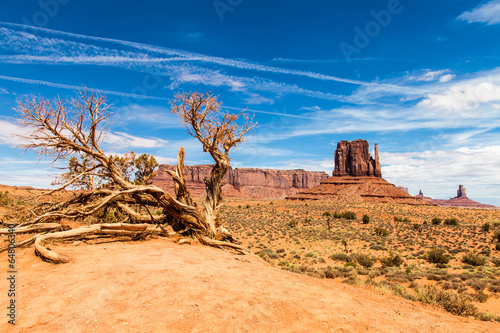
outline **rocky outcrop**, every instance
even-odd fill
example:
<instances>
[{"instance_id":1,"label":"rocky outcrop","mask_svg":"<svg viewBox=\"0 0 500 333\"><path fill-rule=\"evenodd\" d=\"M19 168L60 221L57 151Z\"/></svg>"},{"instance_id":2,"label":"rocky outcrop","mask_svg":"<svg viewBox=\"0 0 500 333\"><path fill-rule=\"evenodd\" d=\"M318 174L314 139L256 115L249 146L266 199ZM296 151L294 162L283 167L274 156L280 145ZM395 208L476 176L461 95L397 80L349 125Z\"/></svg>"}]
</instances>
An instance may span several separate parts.
<instances>
[{"instance_id":1,"label":"rocky outcrop","mask_svg":"<svg viewBox=\"0 0 500 333\"><path fill-rule=\"evenodd\" d=\"M372 157L369 152L369 143L365 140L355 140L350 142L345 140L338 143L335 153L335 168L332 175L341 177L346 176L351 176L355 177L368 176L382 177L381 167L379 160L377 143L375 146L374 151L375 158Z\"/></svg>"},{"instance_id":2,"label":"rocky outcrop","mask_svg":"<svg viewBox=\"0 0 500 333\"><path fill-rule=\"evenodd\" d=\"M453 198L447 200L441 199L434 199L430 197L423 196L422 190L416 197L439 206L452 207L472 208L487 209L499 209L499 207L487 204L483 204L473 200L469 199L466 195L466 190L463 185L459 185L457 192L457 196Z\"/></svg>"},{"instance_id":3,"label":"rocky outcrop","mask_svg":"<svg viewBox=\"0 0 500 333\"><path fill-rule=\"evenodd\" d=\"M467 200L466 191L466 190L464 186L463 185L459 185L459 189L457 190L457 194L456 198L466 198Z\"/></svg>"},{"instance_id":4,"label":"rocky outcrop","mask_svg":"<svg viewBox=\"0 0 500 333\"><path fill-rule=\"evenodd\" d=\"M394 185L379 177L368 176L360 177L346 176L342 177L338 176L334 176L327 179L311 190L300 192L293 196L287 197L290 200L319 200L337 202L361 202L384 203L398 204L419 205L434 205L419 198L414 197L399 189Z\"/></svg>"},{"instance_id":5,"label":"rocky outcrop","mask_svg":"<svg viewBox=\"0 0 500 333\"><path fill-rule=\"evenodd\" d=\"M223 190L224 194L229 197L234 197L258 199L277 199L292 195L299 191L312 188L329 177L325 172L306 171L301 169L295 170L281 170L249 168L236 168L234 169L230 167L225 178L226 185L224 185ZM204 178L209 176L213 165L196 165L194 166L185 166L185 174L186 184L193 196L203 196L205 193ZM160 165L157 175L153 180L153 184L173 193L174 186L171 177L165 170L175 170L176 166L172 165Z\"/></svg>"},{"instance_id":6,"label":"rocky outcrop","mask_svg":"<svg viewBox=\"0 0 500 333\"><path fill-rule=\"evenodd\" d=\"M375 144L374 154L376 158L372 158L368 150L370 144L365 140L355 140L353 141L340 141L335 152L335 169L332 174L333 176L323 181L311 190L300 192L295 195L286 198L290 200L321 200L328 201L390 203L398 204L421 205L434 205L419 198L413 197L407 193L408 189L404 188L399 189L382 178L377 144Z\"/></svg>"},{"instance_id":7,"label":"rocky outcrop","mask_svg":"<svg viewBox=\"0 0 500 333\"><path fill-rule=\"evenodd\" d=\"M408 188L400 186L397 186L397 190L398 189L406 193L410 193L409 192Z\"/></svg>"}]
</instances>

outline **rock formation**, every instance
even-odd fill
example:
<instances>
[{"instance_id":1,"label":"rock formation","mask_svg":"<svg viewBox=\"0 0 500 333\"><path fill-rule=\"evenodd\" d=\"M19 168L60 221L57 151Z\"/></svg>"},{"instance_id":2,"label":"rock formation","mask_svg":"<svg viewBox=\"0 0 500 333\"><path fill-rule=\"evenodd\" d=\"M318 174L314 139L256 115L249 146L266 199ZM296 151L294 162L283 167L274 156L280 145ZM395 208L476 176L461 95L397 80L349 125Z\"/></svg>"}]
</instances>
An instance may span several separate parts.
<instances>
[{"instance_id":1,"label":"rock formation","mask_svg":"<svg viewBox=\"0 0 500 333\"><path fill-rule=\"evenodd\" d=\"M388 203L418 205L433 205L419 198L415 198L382 178L377 145L375 143L375 158L371 157L368 150L369 146L367 140L355 140L351 142L347 141L342 141L337 144L337 148L335 152L335 169L332 174L333 176L323 181L317 186L310 190L298 193L286 198L290 200L320 200L331 201L364 202Z\"/></svg>"},{"instance_id":2,"label":"rock formation","mask_svg":"<svg viewBox=\"0 0 500 333\"><path fill-rule=\"evenodd\" d=\"M406 193L410 193L409 192L408 188L400 186L397 186L397 190L398 189Z\"/></svg>"},{"instance_id":3,"label":"rock formation","mask_svg":"<svg viewBox=\"0 0 500 333\"><path fill-rule=\"evenodd\" d=\"M463 185L459 185L459 189L457 190L457 194L456 198L467 198L466 194L466 190L464 186Z\"/></svg>"},{"instance_id":4,"label":"rock formation","mask_svg":"<svg viewBox=\"0 0 500 333\"><path fill-rule=\"evenodd\" d=\"M439 206L452 207L474 208L489 209L498 209L498 207L492 205L484 204L478 202L470 199L466 195L466 190L463 185L459 185L457 192L457 196L453 198L447 200L439 199L434 199L430 197L423 196L422 190L416 197Z\"/></svg>"},{"instance_id":5,"label":"rock formation","mask_svg":"<svg viewBox=\"0 0 500 333\"><path fill-rule=\"evenodd\" d=\"M226 185L223 186L223 191L226 196L231 197L259 199L279 199L297 193L298 191L312 188L329 177L325 172L306 171L301 169L295 170L282 170L247 168L236 168L234 169L230 167L225 178ZM186 183L188 188L194 196L199 196L204 195L205 191L204 178L209 176L212 166L210 165L196 165L194 166L185 166L185 173ZM175 170L175 165L160 165L157 175L153 180L153 184L172 193L174 188L172 180L169 174L164 170Z\"/></svg>"},{"instance_id":6,"label":"rock formation","mask_svg":"<svg viewBox=\"0 0 500 333\"><path fill-rule=\"evenodd\" d=\"M365 140L355 140L350 142L345 140L338 143L335 153L335 168L332 175L335 176L352 176L356 177L363 176L370 176L381 177L381 167L379 160L377 144L375 144L375 159L369 154L369 143Z\"/></svg>"}]
</instances>

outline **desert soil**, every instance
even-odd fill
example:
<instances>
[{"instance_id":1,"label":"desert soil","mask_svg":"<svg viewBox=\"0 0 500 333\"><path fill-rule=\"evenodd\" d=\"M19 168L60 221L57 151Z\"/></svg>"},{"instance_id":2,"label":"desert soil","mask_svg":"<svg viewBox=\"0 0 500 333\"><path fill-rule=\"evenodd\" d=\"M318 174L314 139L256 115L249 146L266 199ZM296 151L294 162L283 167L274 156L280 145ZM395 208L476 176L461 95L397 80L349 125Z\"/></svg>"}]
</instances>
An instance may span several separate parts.
<instances>
[{"instance_id":1,"label":"desert soil","mask_svg":"<svg viewBox=\"0 0 500 333\"><path fill-rule=\"evenodd\" d=\"M19 249L17 254L18 274L18 318L16 326L8 325L4 316L0 328L1 332L217 332L460 332L500 332L500 324L455 316L433 307L364 288L293 273L274 268L254 255L236 255L220 250L197 245L178 245L165 237L151 240L126 243L119 242L88 245L84 243L53 245L53 249L72 258L70 263L58 265L43 262L34 255L33 248ZM7 290L6 279L1 278L0 290ZM2 291L2 304L6 304L6 293Z\"/></svg>"}]
</instances>

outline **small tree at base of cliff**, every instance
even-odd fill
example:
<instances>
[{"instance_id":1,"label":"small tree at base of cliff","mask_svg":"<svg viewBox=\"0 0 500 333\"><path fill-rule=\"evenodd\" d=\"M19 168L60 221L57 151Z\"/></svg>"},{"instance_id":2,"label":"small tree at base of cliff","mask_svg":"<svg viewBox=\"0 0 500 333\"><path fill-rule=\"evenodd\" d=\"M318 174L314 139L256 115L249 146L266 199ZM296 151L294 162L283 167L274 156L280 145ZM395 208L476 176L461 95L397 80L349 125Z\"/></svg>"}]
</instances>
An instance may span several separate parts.
<instances>
[{"instance_id":1,"label":"small tree at base of cliff","mask_svg":"<svg viewBox=\"0 0 500 333\"><path fill-rule=\"evenodd\" d=\"M209 152L215 162L210 177L205 181L207 193L204 207L198 208L194 203L185 185L184 174L184 149L180 147L176 172L171 172L175 185L176 198L156 186L147 184L155 162L146 156L140 165L136 178L141 178L139 182L130 181L117 157L106 155L100 147L100 142L108 125L109 107L104 97L82 88L79 98L64 102L59 99L53 101L31 97L19 102L17 109L20 116L20 125L27 129L27 134L20 136L26 143L22 146L27 150L34 150L41 156L48 155L55 162L61 159L71 160L78 155L82 160L73 160L74 164L78 162L78 173L66 178L60 187L47 193L52 194L84 180L87 190L76 193L69 199L54 203L49 201L38 203L23 212L26 222L17 224L17 232L50 231L44 234L39 234L23 244L35 243L35 251L45 260L53 262L68 262L67 258L47 249L44 243L53 239L74 239L96 234L136 236L151 229L147 226L153 224L176 223L178 232L196 239L204 244L245 253L245 249L233 243L231 235L221 224L219 213L222 197L223 178L229 166L229 150L243 141L243 137L254 125L246 116L244 125L240 128L236 123L240 115L222 114L216 97L210 94L192 93L176 95L176 100L172 104L172 111L180 116L181 121L188 127L188 131L202 143L204 151ZM58 229L56 224L62 219L79 219L94 215L110 206L128 217L122 223L110 224L96 224L71 230L49 233ZM87 180L104 176L108 180L104 185ZM160 208L162 214L152 215L149 208Z\"/></svg>"}]
</instances>

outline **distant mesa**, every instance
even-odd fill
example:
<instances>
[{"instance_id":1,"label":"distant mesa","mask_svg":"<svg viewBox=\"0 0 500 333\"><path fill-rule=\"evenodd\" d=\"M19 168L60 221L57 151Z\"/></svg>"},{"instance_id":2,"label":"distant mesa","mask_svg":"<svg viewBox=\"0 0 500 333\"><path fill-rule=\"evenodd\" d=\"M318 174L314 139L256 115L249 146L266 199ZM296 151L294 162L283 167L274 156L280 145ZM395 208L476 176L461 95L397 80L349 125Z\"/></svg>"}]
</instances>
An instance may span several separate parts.
<instances>
[{"instance_id":1,"label":"distant mesa","mask_svg":"<svg viewBox=\"0 0 500 333\"><path fill-rule=\"evenodd\" d=\"M353 141L341 141L337 144L337 148L334 155L335 168L332 174L333 176L323 181L317 186L310 190L298 193L292 196L286 198L290 200L315 200L357 202L392 203L398 204L421 205L434 205L420 198L415 198L407 193L407 189L403 190L399 189L382 178L381 165L379 159L378 148L376 143L374 150L374 159L369 152L369 143L365 140L355 140Z\"/></svg>"},{"instance_id":2,"label":"distant mesa","mask_svg":"<svg viewBox=\"0 0 500 333\"><path fill-rule=\"evenodd\" d=\"M405 187L399 186L397 186L397 190L398 189L406 193L409 193L409 189Z\"/></svg>"},{"instance_id":3,"label":"distant mesa","mask_svg":"<svg viewBox=\"0 0 500 333\"><path fill-rule=\"evenodd\" d=\"M226 185L223 186L223 192L225 196L236 198L259 199L283 199L302 190L310 189L318 185L322 181L328 178L328 174L324 172L310 171L306 171L301 169L293 170L260 169L254 168L234 168L230 167L225 178ZM213 165L201 165L185 166L185 177L188 190L195 196L205 196L205 187L204 178L209 176ZM174 192L174 185L171 177L165 170L176 170L176 165L160 165L157 175L153 180L153 184L173 194Z\"/></svg>"},{"instance_id":4,"label":"distant mesa","mask_svg":"<svg viewBox=\"0 0 500 333\"><path fill-rule=\"evenodd\" d=\"M469 199L466 194L466 189L463 185L459 185L457 192L457 196L453 198L447 199L449 200L435 199L428 197L424 196L421 190L420 190L418 195L414 197L424 200L428 202L433 203L439 206L454 207L471 208L494 209L500 208L492 205L483 204L473 200Z\"/></svg>"}]
</instances>

